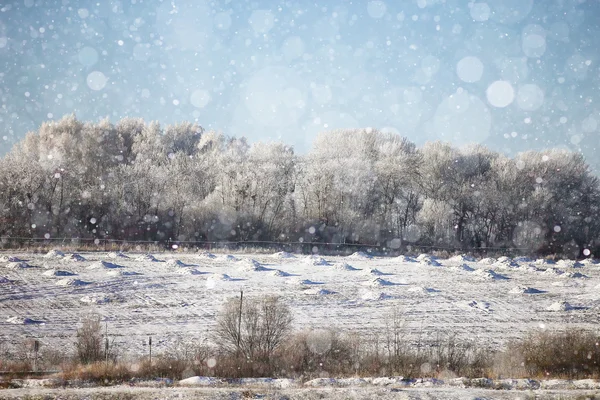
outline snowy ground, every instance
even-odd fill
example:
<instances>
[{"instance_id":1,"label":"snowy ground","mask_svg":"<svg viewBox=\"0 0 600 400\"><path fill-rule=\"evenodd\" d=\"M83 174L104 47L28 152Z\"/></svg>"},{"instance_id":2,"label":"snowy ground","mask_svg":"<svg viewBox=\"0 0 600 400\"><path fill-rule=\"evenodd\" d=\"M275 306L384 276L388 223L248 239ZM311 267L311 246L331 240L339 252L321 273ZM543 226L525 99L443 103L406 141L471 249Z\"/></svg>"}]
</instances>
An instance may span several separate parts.
<instances>
[{"instance_id":1,"label":"snowy ground","mask_svg":"<svg viewBox=\"0 0 600 400\"><path fill-rule=\"evenodd\" d=\"M467 399L471 400L496 399L562 399L597 399L600 387L600 383L589 380L573 381L554 380L550 381L506 380L493 382L485 379L471 381L465 385L468 380L458 379L442 382L434 379L418 380L408 383L386 378L317 379L303 383L285 379L246 379L240 382L227 384L215 384L215 378L192 377L175 387L159 387L149 382L136 387L126 386L82 388L47 388L43 386L46 381L25 381L25 388L0 390L0 399L93 399L119 398L136 399L271 399L275 400L294 399L389 399L434 400ZM192 386L186 385L186 381L196 385Z\"/></svg>"},{"instance_id":2,"label":"snowy ground","mask_svg":"<svg viewBox=\"0 0 600 400\"><path fill-rule=\"evenodd\" d=\"M270 294L280 295L293 311L295 329L337 328L371 333L385 325L385 313L397 306L404 312L410 335L433 338L438 332L455 332L461 337L475 340L483 344L498 346L533 329L560 328L566 325L596 329L600 318L600 265L567 261L550 264L540 260L512 259L471 261L465 257L437 260L429 257L411 258L369 258L361 254L345 257L292 256L287 254L259 255L180 253L155 254L155 258L138 254L81 253L80 257L55 253L44 255L4 253L0 255L0 343L17 346L26 338L39 338L43 345L58 348L72 345L76 329L82 317L91 312L100 313L108 322L108 331L116 340L122 355L146 354L145 343L149 335L153 336L154 352L158 353L183 340L209 337L218 311L225 300L243 289L245 296Z\"/></svg>"}]
</instances>

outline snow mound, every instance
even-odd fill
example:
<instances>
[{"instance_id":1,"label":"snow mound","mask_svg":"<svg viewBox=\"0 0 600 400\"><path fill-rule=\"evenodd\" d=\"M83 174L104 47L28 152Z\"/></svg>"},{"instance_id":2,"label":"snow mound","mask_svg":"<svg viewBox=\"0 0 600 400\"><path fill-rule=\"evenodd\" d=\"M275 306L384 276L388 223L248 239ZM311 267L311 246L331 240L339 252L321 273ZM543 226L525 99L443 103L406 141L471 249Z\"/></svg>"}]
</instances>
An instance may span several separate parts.
<instances>
[{"instance_id":1,"label":"snow mound","mask_svg":"<svg viewBox=\"0 0 600 400\"><path fill-rule=\"evenodd\" d=\"M433 266L438 267L442 265L441 263L440 263L436 260L432 258L424 258L420 260L420 264L423 265Z\"/></svg>"},{"instance_id":2,"label":"snow mound","mask_svg":"<svg viewBox=\"0 0 600 400\"><path fill-rule=\"evenodd\" d=\"M400 262L407 262L413 263L418 261L413 258L413 257L402 255L399 256L395 259Z\"/></svg>"},{"instance_id":3,"label":"snow mound","mask_svg":"<svg viewBox=\"0 0 600 400\"><path fill-rule=\"evenodd\" d=\"M110 300L107 296L100 294L95 294L93 295L88 295L81 298L80 299L81 303L92 304L104 304L110 302Z\"/></svg>"},{"instance_id":4,"label":"snow mound","mask_svg":"<svg viewBox=\"0 0 600 400\"><path fill-rule=\"evenodd\" d=\"M453 270L460 271L473 272L475 269L466 264L462 264L460 265L449 267Z\"/></svg>"},{"instance_id":5,"label":"snow mound","mask_svg":"<svg viewBox=\"0 0 600 400\"><path fill-rule=\"evenodd\" d=\"M326 266L330 263L321 257L314 255L309 255L311 256L307 256L304 260L307 264L315 266Z\"/></svg>"},{"instance_id":6,"label":"snow mound","mask_svg":"<svg viewBox=\"0 0 600 400\"><path fill-rule=\"evenodd\" d=\"M509 291L509 293L514 294L535 294L546 293L542 290L540 290L532 287L524 286L517 286Z\"/></svg>"},{"instance_id":7,"label":"snow mound","mask_svg":"<svg viewBox=\"0 0 600 400\"><path fill-rule=\"evenodd\" d=\"M492 257L487 257L480 260L479 263L489 265L495 264L498 260Z\"/></svg>"},{"instance_id":8,"label":"snow mound","mask_svg":"<svg viewBox=\"0 0 600 400\"><path fill-rule=\"evenodd\" d=\"M417 258L418 261L428 260L432 260L437 258L436 257L423 253L421 253Z\"/></svg>"},{"instance_id":9,"label":"snow mound","mask_svg":"<svg viewBox=\"0 0 600 400\"><path fill-rule=\"evenodd\" d=\"M360 297L364 300L370 300L374 301L385 300L393 299L394 297L383 292L366 292Z\"/></svg>"},{"instance_id":10,"label":"snow mound","mask_svg":"<svg viewBox=\"0 0 600 400\"><path fill-rule=\"evenodd\" d=\"M365 273L369 275L378 276L388 275L384 273L375 268L371 268L367 270L364 270L364 274Z\"/></svg>"},{"instance_id":11,"label":"snow mound","mask_svg":"<svg viewBox=\"0 0 600 400\"><path fill-rule=\"evenodd\" d=\"M50 270L45 271L43 274L45 276L59 276L63 277L68 276L73 276L77 275L77 274L70 271L50 269Z\"/></svg>"},{"instance_id":12,"label":"snow mound","mask_svg":"<svg viewBox=\"0 0 600 400\"><path fill-rule=\"evenodd\" d=\"M226 255L221 256L221 259L225 260L223 261L227 261L236 262L240 259L232 255L228 254Z\"/></svg>"},{"instance_id":13,"label":"snow mound","mask_svg":"<svg viewBox=\"0 0 600 400\"><path fill-rule=\"evenodd\" d=\"M554 265L557 263L553 260L547 259L536 259L534 263L538 265Z\"/></svg>"},{"instance_id":14,"label":"snow mound","mask_svg":"<svg viewBox=\"0 0 600 400\"><path fill-rule=\"evenodd\" d=\"M52 249L54 250L50 250L47 254L44 255L45 258L62 258L66 255L61 251L56 249Z\"/></svg>"},{"instance_id":15,"label":"snow mound","mask_svg":"<svg viewBox=\"0 0 600 400\"><path fill-rule=\"evenodd\" d=\"M215 386L221 384L222 382L220 379L212 377L197 376L193 376L179 381L179 385L188 386Z\"/></svg>"},{"instance_id":16,"label":"snow mound","mask_svg":"<svg viewBox=\"0 0 600 400\"><path fill-rule=\"evenodd\" d=\"M408 289L408 293L409 292L417 294L429 294L438 292L438 290L421 286L416 286Z\"/></svg>"},{"instance_id":17,"label":"snow mound","mask_svg":"<svg viewBox=\"0 0 600 400\"><path fill-rule=\"evenodd\" d=\"M474 274L475 274L489 280L507 280L510 279L506 276L498 273L490 269L479 269L474 272Z\"/></svg>"},{"instance_id":18,"label":"snow mound","mask_svg":"<svg viewBox=\"0 0 600 400\"><path fill-rule=\"evenodd\" d=\"M245 271L252 272L265 271L269 271L271 270L265 267L259 262L253 259L249 259L244 261L244 266L243 264L242 269Z\"/></svg>"},{"instance_id":19,"label":"snow mound","mask_svg":"<svg viewBox=\"0 0 600 400\"><path fill-rule=\"evenodd\" d=\"M170 259L166 261L166 265L172 267L186 267L187 265L181 261L177 259Z\"/></svg>"},{"instance_id":20,"label":"snow mound","mask_svg":"<svg viewBox=\"0 0 600 400\"><path fill-rule=\"evenodd\" d=\"M335 264L335 269L345 271L357 271L361 269L359 269L354 267L349 264L344 262L340 262Z\"/></svg>"},{"instance_id":21,"label":"snow mound","mask_svg":"<svg viewBox=\"0 0 600 400\"><path fill-rule=\"evenodd\" d=\"M69 278L65 278L65 279L58 280L56 283L57 286L83 286L91 284L91 282L81 281L83 280Z\"/></svg>"},{"instance_id":22,"label":"snow mound","mask_svg":"<svg viewBox=\"0 0 600 400\"><path fill-rule=\"evenodd\" d=\"M1 257L0 255L0 262L21 262L25 260L23 260L17 257L13 256L2 255Z\"/></svg>"},{"instance_id":23,"label":"snow mound","mask_svg":"<svg viewBox=\"0 0 600 400\"><path fill-rule=\"evenodd\" d=\"M195 268L180 268L176 270L177 273L183 275L203 275L204 273L200 271Z\"/></svg>"},{"instance_id":24,"label":"snow mound","mask_svg":"<svg viewBox=\"0 0 600 400\"><path fill-rule=\"evenodd\" d=\"M595 265L600 264L600 260L598 260L590 258L587 258L581 261L581 263L585 265Z\"/></svg>"},{"instance_id":25,"label":"snow mound","mask_svg":"<svg viewBox=\"0 0 600 400\"><path fill-rule=\"evenodd\" d=\"M503 263L513 261L510 257L504 256L502 256L497 259L498 264L499 263Z\"/></svg>"},{"instance_id":26,"label":"snow mound","mask_svg":"<svg viewBox=\"0 0 600 400\"><path fill-rule=\"evenodd\" d=\"M216 273L214 274L212 274L208 279L223 281L231 281L235 280L235 279L226 274L222 274Z\"/></svg>"},{"instance_id":27,"label":"snow mound","mask_svg":"<svg viewBox=\"0 0 600 400\"><path fill-rule=\"evenodd\" d=\"M472 301L466 303L467 307L487 312L492 312L491 305L489 302L472 300Z\"/></svg>"},{"instance_id":28,"label":"snow mound","mask_svg":"<svg viewBox=\"0 0 600 400\"><path fill-rule=\"evenodd\" d=\"M105 261L97 261L99 262L95 262L88 267L88 269L109 269L124 268L123 266Z\"/></svg>"},{"instance_id":29,"label":"snow mound","mask_svg":"<svg viewBox=\"0 0 600 400\"><path fill-rule=\"evenodd\" d=\"M124 259L130 258L130 257L121 252L110 252L109 254L108 252L108 257L111 258L117 259L120 258L126 258Z\"/></svg>"},{"instance_id":30,"label":"snow mound","mask_svg":"<svg viewBox=\"0 0 600 400\"><path fill-rule=\"evenodd\" d=\"M337 292L326 289L318 289L314 288L316 289L307 289L302 292L306 294L313 295L324 296L337 294Z\"/></svg>"},{"instance_id":31,"label":"snow mound","mask_svg":"<svg viewBox=\"0 0 600 400\"><path fill-rule=\"evenodd\" d=\"M529 257L525 256L514 257L513 261L525 263L534 262L534 260Z\"/></svg>"},{"instance_id":32,"label":"snow mound","mask_svg":"<svg viewBox=\"0 0 600 400\"><path fill-rule=\"evenodd\" d=\"M557 263L557 265L563 268L581 268L585 266L583 263L573 260L559 260Z\"/></svg>"},{"instance_id":33,"label":"snow mound","mask_svg":"<svg viewBox=\"0 0 600 400\"><path fill-rule=\"evenodd\" d=\"M558 301L546 308L546 310L551 311L567 311L572 310L575 308L571 304L566 301Z\"/></svg>"},{"instance_id":34,"label":"snow mound","mask_svg":"<svg viewBox=\"0 0 600 400\"><path fill-rule=\"evenodd\" d=\"M9 262L6 267L9 269L23 269L32 268L34 267L29 264L21 261L22 262Z\"/></svg>"},{"instance_id":35,"label":"snow mound","mask_svg":"<svg viewBox=\"0 0 600 400\"><path fill-rule=\"evenodd\" d=\"M148 254L144 254L137 257L136 256L136 261L145 262L158 262L160 261L153 256L154 255Z\"/></svg>"},{"instance_id":36,"label":"snow mound","mask_svg":"<svg viewBox=\"0 0 600 400\"><path fill-rule=\"evenodd\" d=\"M499 268L506 269L511 269L518 268L521 266L520 265L517 261L508 259L510 260L498 261L494 264L494 265Z\"/></svg>"},{"instance_id":37,"label":"snow mound","mask_svg":"<svg viewBox=\"0 0 600 400\"><path fill-rule=\"evenodd\" d=\"M31 319L32 318L27 318L15 316L11 317L10 317L5 321L8 323L18 325L27 325L40 324L44 324L44 321Z\"/></svg>"},{"instance_id":38,"label":"snow mound","mask_svg":"<svg viewBox=\"0 0 600 400\"><path fill-rule=\"evenodd\" d=\"M554 276L562 275L566 272L565 271L555 268L548 268L542 272L545 274L550 275L556 275Z\"/></svg>"},{"instance_id":39,"label":"snow mound","mask_svg":"<svg viewBox=\"0 0 600 400\"><path fill-rule=\"evenodd\" d=\"M353 259L371 259L374 257L364 252L360 251L354 253L349 256L348 257L348 258Z\"/></svg>"},{"instance_id":40,"label":"snow mound","mask_svg":"<svg viewBox=\"0 0 600 400\"><path fill-rule=\"evenodd\" d=\"M76 253L72 253L65 258L67 261L80 262L86 261L88 260L84 257Z\"/></svg>"},{"instance_id":41,"label":"snow mound","mask_svg":"<svg viewBox=\"0 0 600 400\"><path fill-rule=\"evenodd\" d=\"M276 269L278 270L273 270L271 273L271 275L281 277L287 277L292 275L284 271L280 270Z\"/></svg>"},{"instance_id":42,"label":"snow mound","mask_svg":"<svg viewBox=\"0 0 600 400\"><path fill-rule=\"evenodd\" d=\"M108 276L131 276L142 275L141 273L133 271L128 271L116 269L117 270L113 269L114 270L109 270L107 273Z\"/></svg>"},{"instance_id":43,"label":"snow mound","mask_svg":"<svg viewBox=\"0 0 600 400\"><path fill-rule=\"evenodd\" d=\"M375 278L375 279L365 282L365 285L377 287L382 286L393 286L396 284L394 283L381 278Z\"/></svg>"},{"instance_id":44,"label":"snow mound","mask_svg":"<svg viewBox=\"0 0 600 400\"><path fill-rule=\"evenodd\" d=\"M462 255L457 255L452 257L448 259L448 261L461 263L468 262L474 262L477 260L473 257L465 254L460 254Z\"/></svg>"},{"instance_id":45,"label":"snow mound","mask_svg":"<svg viewBox=\"0 0 600 400\"><path fill-rule=\"evenodd\" d=\"M564 275L564 276L568 278L581 279L587 279L588 277L587 275L577 272L571 272Z\"/></svg>"},{"instance_id":46,"label":"snow mound","mask_svg":"<svg viewBox=\"0 0 600 400\"><path fill-rule=\"evenodd\" d=\"M288 252L282 251L281 252L277 252L273 254L272 255L273 258L282 259L292 259L297 257L292 254Z\"/></svg>"},{"instance_id":47,"label":"snow mound","mask_svg":"<svg viewBox=\"0 0 600 400\"><path fill-rule=\"evenodd\" d=\"M199 255L199 257L210 259L214 259L218 257L216 255L209 252L201 252Z\"/></svg>"},{"instance_id":48,"label":"snow mound","mask_svg":"<svg viewBox=\"0 0 600 400\"><path fill-rule=\"evenodd\" d=\"M291 283L299 285L319 285L323 284L321 282L313 281L309 279L303 279L299 280L288 282Z\"/></svg>"}]
</instances>

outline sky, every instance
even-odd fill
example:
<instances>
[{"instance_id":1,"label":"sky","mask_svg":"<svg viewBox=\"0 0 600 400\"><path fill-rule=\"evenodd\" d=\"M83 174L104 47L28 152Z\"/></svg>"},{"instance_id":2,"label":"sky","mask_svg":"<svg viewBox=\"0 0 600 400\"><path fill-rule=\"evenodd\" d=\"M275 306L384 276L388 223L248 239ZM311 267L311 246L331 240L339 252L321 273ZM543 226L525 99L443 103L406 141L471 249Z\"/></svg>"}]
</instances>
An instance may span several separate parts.
<instances>
[{"instance_id":1,"label":"sky","mask_svg":"<svg viewBox=\"0 0 600 400\"><path fill-rule=\"evenodd\" d=\"M6 152L29 131L45 122L73 112L80 120L95 121L108 117L113 123L126 116L169 124L181 121L195 121L205 128L236 136L246 136L250 142L279 140L293 146L300 154L308 151L317 133L338 128L373 128L400 133L419 145L432 140L444 140L459 146L475 142L509 154L558 146L582 152L596 169L600 164L595 155L599 146L600 116L600 0L512 0L471 2L464 0L280 1L129 0L117 1L32 0L0 1L0 155Z\"/></svg>"}]
</instances>

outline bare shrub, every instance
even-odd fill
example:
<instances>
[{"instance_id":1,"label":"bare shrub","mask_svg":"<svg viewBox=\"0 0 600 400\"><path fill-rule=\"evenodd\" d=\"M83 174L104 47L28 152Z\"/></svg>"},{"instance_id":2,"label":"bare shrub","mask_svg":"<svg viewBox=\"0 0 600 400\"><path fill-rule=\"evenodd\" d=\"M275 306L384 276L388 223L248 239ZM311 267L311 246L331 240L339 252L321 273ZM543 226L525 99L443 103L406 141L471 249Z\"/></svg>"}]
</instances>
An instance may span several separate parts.
<instances>
[{"instance_id":1,"label":"bare shrub","mask_svg":"<svg viewBox=\"0 0 600 400\"><path fill-rule=\"evenodd\" d=\"M108 385L120 383L130 380L133 376L128 366L124 364L109 363L101 362L93 362L85 365L72 364L65 367L62 374L62 378L65 380L78 380Z\"/></svg>"},{"instance_id":2,"label":"bare shrub","mask_svg":"<svg viewBox=\"0 0 600 400\"><path fill-rule=\"evenodd\" d=\"M332 330L317 330L296 333L288 340L278 354L278 371L283 375L294 377L333 376L351 375L357 373L361 368L361 343L360 336L353 334L341 334Z\"/></svg>"},{"instance_id":3,"label":"bare shrub","mask_svg":"<svg viewBox=\"0 0 600 400\"><path fill-rule=\"evenodd\" d=\"M76 359L83 364L87 364L103 360L110 359L114 362L115 356L113 343L108 343L106 347L103 340L101 320L100 315L92 314L85 317L82 322L80 327L77 329L75 346L76 352ZM112 349L114 354L110 354Z\"/></svg>"},{"instance_id":4,"label":"bare shrub","mask_svg":"<svg viewBox=\"0 0 600 400\"><path fill-rule=\"evenodd\" d=\"M587 331L575 329L570 329L562 332L556 332L546 331L533 333L521 341L513 345L513 349L522 354L526 371L529 376L549 376L573 378L588 377L596 377L600 375L600 348L598 335Z\"/></svg>"},{"instance_id":5,"label":"bare shrub","mask_svg":"<svg viewBox=\"0 0 600 400\"><path fill-rule=\"evenodd\" d=\"M218 318L215 336L221 352L230 356L234 355L240 359L244 359L248 363L265 366L263 373L269 373L271 362L275 352L280 346L290 331L292 322L292 316L288 306L281 302L278 297L267 297L243 299L241 303L239 298L231 299L226 303Z\"/></svg>"}]
</instances>

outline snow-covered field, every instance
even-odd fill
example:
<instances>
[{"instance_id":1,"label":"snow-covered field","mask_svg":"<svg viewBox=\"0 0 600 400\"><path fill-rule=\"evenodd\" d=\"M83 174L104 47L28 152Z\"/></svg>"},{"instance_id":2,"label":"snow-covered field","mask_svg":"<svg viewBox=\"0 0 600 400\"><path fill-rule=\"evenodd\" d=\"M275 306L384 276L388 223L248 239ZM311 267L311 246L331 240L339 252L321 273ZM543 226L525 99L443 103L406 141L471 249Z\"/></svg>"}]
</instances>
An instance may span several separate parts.
<instances>
[{"instance_id":1,"label":"snow-covered field","mask_svg":"<svg viewBox=\"0 0 600 400\"><path fill-rule=\"evenodd\" d=\"M436 259L430 256L382 258L358 254L346 257L306 256L285 254L261 255L254 254L166 253L157 254L83 253L77 255L52 252L45 255L6 253L0 254L0 343L17 345L27 338L38 337L44 346L67 348L74 342L75 331L82 317L92 312L100 314L108 323L108 333L115 338L121 355L146 354L145 344L149 335L153 337L154 351L158 353L183 340L209 338L219 309L227 298L239 295L242 288L245 296L272 294L281 296L294 313L294 329L317 329L334 328L371 334L384 327L386 314L395 307L405 314L407 331L415 337L432 338L439 332L455 332L462 338L497 347L532 330L570 326L596 328L600 318L600 266L592 262L559 261L555 265L544 260L512 259L486 259L477 261L461 256L445 259Z\"/></svg>"}]
</instances>

